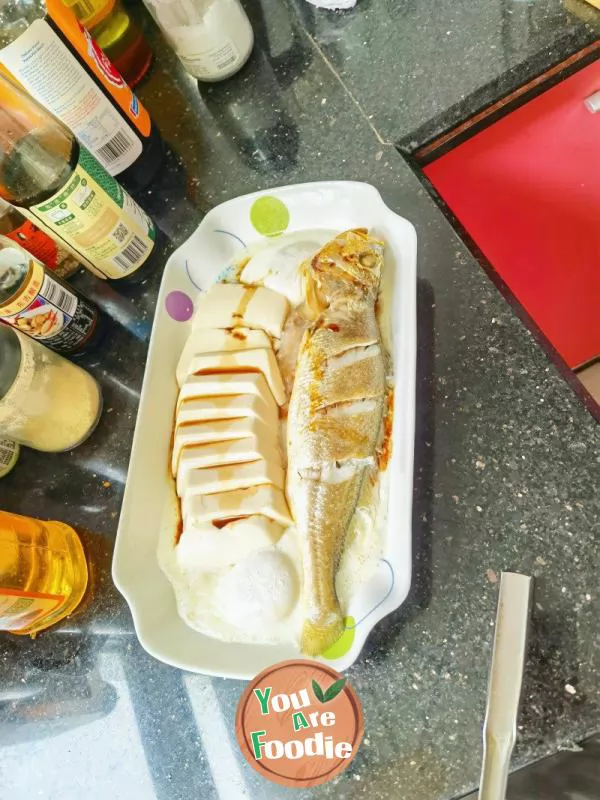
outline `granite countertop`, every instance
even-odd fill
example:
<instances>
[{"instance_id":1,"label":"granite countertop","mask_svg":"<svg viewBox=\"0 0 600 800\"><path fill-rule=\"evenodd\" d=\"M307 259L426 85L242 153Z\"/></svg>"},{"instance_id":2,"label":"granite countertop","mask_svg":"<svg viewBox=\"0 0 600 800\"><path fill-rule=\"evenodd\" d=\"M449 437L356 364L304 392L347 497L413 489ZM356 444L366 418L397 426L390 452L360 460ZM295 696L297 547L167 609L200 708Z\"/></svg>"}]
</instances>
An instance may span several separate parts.
<instances>
[{"instance_id":1,"label":"granite countertop","mask_svg":"<svg viewBox=\"0 0 600 800\"><path fill-rule=\"evenodd\" d=\"M247 0L258 40L251 61L238 76L223 84L198 88L151 30L158 59L138 92L184 166L171 159L158 183L140 200L178 246L209 207L238 194L281 184L322 179L365 179L379 188L387 204L414 223L419 237L417 426L415 449L414 580L407 603L377 626L348 675L364 706L367 738L349 770L334 782L312 791L287 790L264 782L244 761L235 745L233 719L243 683L183 673L149 657L138 644L127 605L110 582L110 563L140 391L149 332L160 274L122 294L83 275L76 279L119 319L103 351L83 362L104 386L105 411L95 436L71 454L48 455L25 450L17 467L0 485L0 504L7 510L63 520L79 527L92 564L90 603L79 614L32 641L0 635L0 798L59 797L167 799L356 797L437 800L458 797L477 786L481 753L481 732L499 575L506 568L536 575L533 629L514 767L582 739L600 727L600 674L598 569L600 430L472 257L391 142L439 120L464 95L522 65L526 77L532 55L552 51L558 60L592 35L592 27L549 3L451 3L452 12L419 3L364 0L347 16L318 12L298 0ZM532 26L505 33L507 12L527 16ZM448 78L448 60L461 66L455 81Z\"/></svg>"},{"instance_id":2,"label":"granite countertop","mask_svg":"<svg viewBox=\"0 0 600 800\"><path fill-rule=\"evenodd\" d=\"M403 142L406 147L416 146L521 85L598 37L600 30L600 14L580 0L499 0L472 3L464 0L448 3L425 0L402 2L395 0L364 0L355 11L345 14L323 14L302 0L290 0L311 39L360 106L361 111L383 141Z\"/></svg>"}]
</instances>

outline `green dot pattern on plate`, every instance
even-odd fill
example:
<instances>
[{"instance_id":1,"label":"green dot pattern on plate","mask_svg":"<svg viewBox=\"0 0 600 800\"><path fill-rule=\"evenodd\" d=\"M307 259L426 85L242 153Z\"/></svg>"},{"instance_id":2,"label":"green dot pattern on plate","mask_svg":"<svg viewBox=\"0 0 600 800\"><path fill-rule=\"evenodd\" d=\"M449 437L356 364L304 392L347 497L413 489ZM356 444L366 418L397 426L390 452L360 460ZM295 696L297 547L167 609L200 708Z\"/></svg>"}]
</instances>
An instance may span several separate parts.
<instances>
[{"instance_id":1,"label":"green dot pattern on plate","mask_svg":"<svg viewBox=\"0 0 600 800\"><path fill-rule=\"evenodd\" d=\"M261 234L267 236L278 236L286 230L289 224L290 216L289 211L285 204L278 198L270 196L264 196L257 199L253 204L250 210L250 220L254 228Z\"/></svg>"},{"instance_id":2,"label":"green dot pattern on plate","mask_svg":"<svg viewBox=\"0 0 600 800\"><path fill-rule=\"evenodd\" d=\"M329 660L334 660L339 658L346 654L351 649L355 636L355 618L350 616L344 618L344 624L346 629L340 638L323 653L323 657Z\"/></svg>"}]
</instances>

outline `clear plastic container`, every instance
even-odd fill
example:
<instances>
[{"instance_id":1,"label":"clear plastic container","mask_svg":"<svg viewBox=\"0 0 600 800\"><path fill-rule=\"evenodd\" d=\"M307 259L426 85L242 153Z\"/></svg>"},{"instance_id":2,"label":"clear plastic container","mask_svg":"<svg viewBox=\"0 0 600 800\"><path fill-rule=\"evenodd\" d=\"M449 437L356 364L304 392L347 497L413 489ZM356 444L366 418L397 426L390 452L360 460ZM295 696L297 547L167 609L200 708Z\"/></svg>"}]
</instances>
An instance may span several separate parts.
<instances>
[{"instance_id":1,"label":"clear plastic container","mask_svg":"<svg viewBox=\"0 0 600 800\"><path fill-rule=\"evenodd\" d=\"M226 79L241 69L250 56L254 41L252 26L239 0L144 0L145 4L178 56L186 70L192 75L202 81L212 82Z\"/></svg>"},{"instance_id":2,"label":"clear plastic container","mask_svg":"<svg viewBox=\"0 0 600 800\"><path fill-rule=\"evenodd\" d=\"M88 580L87 562L83 548L75 530L66 524L54 521L46 522L10 513L0 510L0 630L20 635L31 635L54 624L73 612L83 598Z\"/></svg>"},{"instance_id":3,"label":"clear plastic container","mask_svg":"<svg viewBox=\"0 0 600 800\"><path fill-rule=\"evenodd\" d=\"M0 325L0 426L3 436L9 437L22 444L41 451L56 452L70 450L88 438L96 426L102 411L102 397L99 385L87 372L30 338L8 326Z\"/></svg>"}]
</instances>

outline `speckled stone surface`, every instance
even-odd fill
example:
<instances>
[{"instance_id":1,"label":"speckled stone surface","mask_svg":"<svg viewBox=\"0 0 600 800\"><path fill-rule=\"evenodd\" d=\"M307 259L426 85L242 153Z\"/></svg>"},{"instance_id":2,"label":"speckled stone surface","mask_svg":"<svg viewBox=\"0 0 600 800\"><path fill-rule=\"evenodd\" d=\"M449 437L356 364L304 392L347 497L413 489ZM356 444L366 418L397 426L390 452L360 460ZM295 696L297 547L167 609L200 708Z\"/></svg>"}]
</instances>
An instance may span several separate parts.
<instances>
[{"instance_id":1,"label":"speckled stone surface","mask_svg":"<svg viewBox=\"0 0 600 800\"><path fill-rule=\"evenodd\" d=\"M385 141L402 141L405 147L415 147L530 79L598 37L600 30L600 13L579 0L489 0L480 3L467 0L443 3L432 0L359 0L355 10L341 13L318 11L302 0L288 0L305 26L317 48L323 52L333 69L354 97L366 119Z\"/></svg>"},{"instance_id":2,"label":"speckled stone surface","mask_svg":"<svg viewBox=\"0 0 600 800\"><path fill-rule=\"evenodd\" d=\"M380 141L289 10L278 0L248 2L257 34L257 48L244 72L227 83L198 91L164 50L140 93L167 139L180 154L186 169L169 168L161 183L142 199L177 245L189 235L206 209L240 193L291 182L335 178L366 180L377 186L388 204L415 224L419 236L417 430L415 447L414 580L408 602L378 625L348 676L362 700L366 722L365 742L349 770L333 783L304 793L267 784L244 761L235 745L233 719L243 683L183 673L153 660L138 644L126 603L111 584L110 564L159 276L121 294L86 277L78 280L119 320L101 353L84 361L104 387L105 413L92 439L70 454L48 455L24 452L16 470L0 483L0 505L8 510L64 520L80 527L92 566L91 599L81 613L33 641L0 637L0 798L171 800L227 798L344 798L446 800L473 790L479 776L481 730L499 575L504 568L535 574L534 622L514 767L538 758L600 729L599 566L599 428L468 252L396 150ZM362 10L372 15L380 5L396 25L391 3L372 3Z\"/></svg>"}]
</instances>

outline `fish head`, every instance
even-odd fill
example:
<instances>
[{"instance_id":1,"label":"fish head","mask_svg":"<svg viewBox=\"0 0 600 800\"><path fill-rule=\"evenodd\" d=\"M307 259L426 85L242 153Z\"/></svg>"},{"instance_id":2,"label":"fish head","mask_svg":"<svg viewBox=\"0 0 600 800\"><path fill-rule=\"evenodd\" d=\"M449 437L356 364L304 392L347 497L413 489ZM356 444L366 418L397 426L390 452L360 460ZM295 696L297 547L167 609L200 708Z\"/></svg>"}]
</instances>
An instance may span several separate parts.
<instances>
[{"instance_id":1,"label":"fish head","mask_svg":"<svg viewBox=\"0 0 600 800\"><path fill-rule=\"evenodd\" d=\"M358 228L341 233L322 247L312 258L305 261L301 268L303 280L307 311L314 318L338 299L345 299L352 295L358 295L366 299L375 297L379 288L383 263L384 243L370 236L366 228Z\"/></svg>"}]
</instances>

